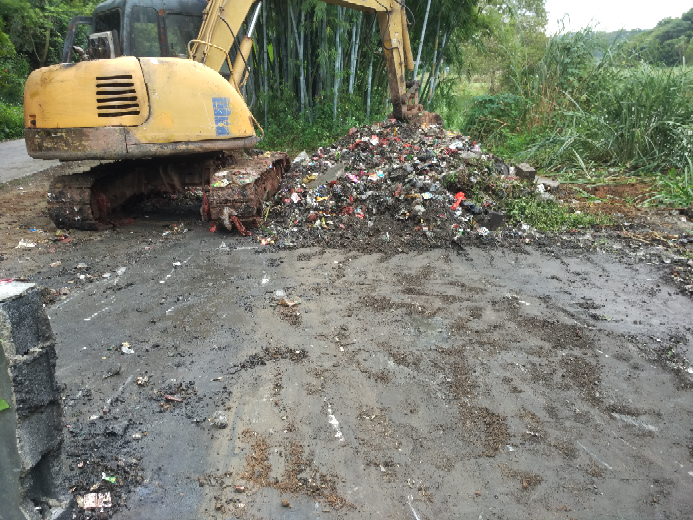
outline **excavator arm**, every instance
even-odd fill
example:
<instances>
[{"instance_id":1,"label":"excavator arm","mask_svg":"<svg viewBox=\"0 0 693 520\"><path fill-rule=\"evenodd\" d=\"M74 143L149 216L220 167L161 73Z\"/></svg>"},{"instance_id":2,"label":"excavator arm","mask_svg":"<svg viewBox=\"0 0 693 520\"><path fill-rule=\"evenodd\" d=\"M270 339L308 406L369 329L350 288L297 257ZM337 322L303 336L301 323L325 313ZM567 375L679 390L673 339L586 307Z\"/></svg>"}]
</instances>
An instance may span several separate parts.
<instances>
[{"instance_id":1,"label":"excavator arm","mask_svg":"<svg viewBox=\"0 0 693 520\"><path fill-rule=\"evenodd\" d=\"M410 43L403 0L321 0L327 3L371 13L376 13L378 20L388 75L389 88L393 107L393 116L398 119L407 119L410 114L421 110L416 101L416 87L408 91L404 70L413 70L413 58ZM198 37L191 49L191 58L219 72L227 59L231 70L231 80L237 87L243 79L246 62L252 48L252 39L246 36L242 40L235 62L232 66L227 54L235 42L241 26L252 6L258 0L210 0L205 10L203 22ZM253 26L260 6L259 4L252 21Z\"/></svg>"}]
</instances>

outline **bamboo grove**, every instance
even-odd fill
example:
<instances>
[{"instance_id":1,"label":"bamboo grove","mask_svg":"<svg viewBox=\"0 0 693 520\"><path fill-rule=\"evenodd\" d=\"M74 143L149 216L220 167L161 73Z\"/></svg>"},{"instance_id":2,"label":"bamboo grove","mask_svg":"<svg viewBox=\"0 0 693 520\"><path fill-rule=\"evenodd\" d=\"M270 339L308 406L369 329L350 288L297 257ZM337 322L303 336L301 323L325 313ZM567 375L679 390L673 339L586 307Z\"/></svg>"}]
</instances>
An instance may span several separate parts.
<instances>
[{"instance_id":1,"label":"bamboo grove","mask_svg":"<svg viewBox=\"0 0 693 520\"><path fill-rule=\"evenodd\" d=\"M332 5L316 0L264 0L255 35L255 43L249 66L249 73L244 89L247 102L265 123L282 114L271 113L283 107L294 107L293 113L311 120L317 106L330 106L333 119L345 110L369 117L385 110L388 96L387 77L375 15ZM427 104L433 99L442 68L455 62L458 46L474 27L477 15L477 0L408 0L406 7L415 60L415 70L412 76L422 81L421 98Z\"/></svg>"}]
</instances>

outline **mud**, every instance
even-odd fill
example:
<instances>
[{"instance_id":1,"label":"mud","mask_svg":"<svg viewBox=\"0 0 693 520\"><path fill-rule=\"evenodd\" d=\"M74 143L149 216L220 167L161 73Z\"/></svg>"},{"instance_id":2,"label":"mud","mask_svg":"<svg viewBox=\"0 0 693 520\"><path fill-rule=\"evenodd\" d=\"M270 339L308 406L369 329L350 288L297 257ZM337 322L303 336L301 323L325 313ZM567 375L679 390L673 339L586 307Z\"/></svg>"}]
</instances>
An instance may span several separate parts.
<instances>
[{"instance_id":1,"label":"mud","mask_svg":"<svg viewBox=\"0 0 693 520\"><path fill-rule=\"evenodd\" d=\"M64 493L78 495L94 490L112 492L113 506L100 513L76 509L77 518L473 518L685 518L693 505L690 493L693 405L690 373L693 303L670 279L671 266L653 253L639 255L554 237L552 243L505 247L483 243L396 254L347 249L305 248L271 252L250 239L211 233L201 222L148 219L114 231L73 234L71 241L50 242L53 252L6 250L1 277L25 277L56 290L68 288L70 294L49 297L47 310L57 338L58 375L65 407ZM228 416L228 427L219 429L211 422L216 410ZM117 478L114 484L101 479L103 473ZM286 308L281 299L301 302ZM125 341L135 353L122 353Z\"/></svg>"}]
</instances>

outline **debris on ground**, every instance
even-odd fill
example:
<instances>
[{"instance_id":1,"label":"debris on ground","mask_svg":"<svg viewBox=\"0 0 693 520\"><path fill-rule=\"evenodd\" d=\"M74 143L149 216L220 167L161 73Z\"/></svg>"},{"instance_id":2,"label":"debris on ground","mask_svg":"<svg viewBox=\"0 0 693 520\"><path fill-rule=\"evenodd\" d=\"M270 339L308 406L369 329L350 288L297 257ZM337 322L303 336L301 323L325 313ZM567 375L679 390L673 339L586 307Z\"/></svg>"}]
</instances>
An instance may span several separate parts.
<instances>
[{"instance_id":1,"label":"debris on ground","mask_svg":"<svg viewBox=\"0 0 693 520\"><path fill-rule=\"evenodd\" d=\"M291 172L286 175L271 207L266 208L267 221L255 238L262 244L281 248L326 245L330 247L347 246L356 240L361 248L381 249L386 246L402 249L435 247L468 238L488 239L490 232L501 228L507 222L503 202L508 196L531 195L534 191L534 185L523 184L513 168L494 155L486 154L468 137L453 133L434 125L418 128L391 119L382 123L353 130L337 142L310 155L304 151L294 160ZM520 237L527 232L521 230L508 232ZM535 170L524 164L523 174ZM552 191L553 187L542 185L542 192Z\"/></svg>"},{"instance_id":2,"label":"debris on ground","mask_svg":"<svg viewBox=\"0 0 693 520\"><path fill-rule=\"evenodd\" d=\"M78 506L85 509L97 509L110 508L112 504L110 492L104 493L88 493L83 496L77 496L76 499Z\"/></svg>"},{"instance_id":3,"label":"debris on ground","mask_svg":"<svg viewBox=\"0 0 693 520\"><path fill-rule=\"evenodd\" d=\"M212 420L212 424L217 428L222 429L227 428L228 424L228 418L226 414L222 411L215 411Z\"/></svg>"}]
</instances>

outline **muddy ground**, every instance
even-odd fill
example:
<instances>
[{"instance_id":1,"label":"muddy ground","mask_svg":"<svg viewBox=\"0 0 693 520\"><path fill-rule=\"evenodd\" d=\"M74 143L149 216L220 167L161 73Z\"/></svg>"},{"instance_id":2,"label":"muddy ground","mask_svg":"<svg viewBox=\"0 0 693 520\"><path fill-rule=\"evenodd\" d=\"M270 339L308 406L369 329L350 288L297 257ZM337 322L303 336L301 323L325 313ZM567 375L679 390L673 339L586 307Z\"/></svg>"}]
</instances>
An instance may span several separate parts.
<instances>
[{"instance_id":1,"label":"muddy ground","mask_svg":"<svg viewBox=\"0 0 693 520\"><path fill-rule=\"evenodd\" d=\"M268 249L252 239L210 230L192 214L142 214L132 225L107 231L57 234L46 221L44 192L49 178L64 166L5 186L0 191L2 240L0 278L23 278L47 287L46 305L57 340L57 375L63 389L65 436L62 494L79 496L93 489L112 492L113 506L102 513L76 508L77 518L156 519L496 518L500 519L689 518L693 507L693 350L693 303L680 279L687 270L686 245L667 246L668 237L683 225L677 215L665 214L648 230L646 215L637 227L505 241L484 240L406 252L360 248L358 236L343 248ZM34 248L14 249L21 238L36 243ZM226 416L226 428L215 426L215 411ZM101 480L102 472L116 477L115 485ZM135 353L123 353L123 342Z\"/></svg>"}]
</instances>

